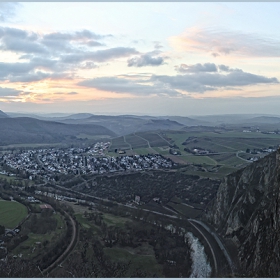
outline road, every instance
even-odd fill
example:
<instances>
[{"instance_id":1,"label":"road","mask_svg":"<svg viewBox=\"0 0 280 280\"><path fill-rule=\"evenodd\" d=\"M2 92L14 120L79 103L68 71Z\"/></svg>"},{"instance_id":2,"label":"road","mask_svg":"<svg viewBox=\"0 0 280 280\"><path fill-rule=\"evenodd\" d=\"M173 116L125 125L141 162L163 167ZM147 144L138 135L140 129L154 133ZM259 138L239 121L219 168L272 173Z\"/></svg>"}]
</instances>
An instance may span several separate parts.
<instances>
[{"instance_id":1,"label":"road","mask_svg":"<svg viewBox=\"0 0 280 280\"><path fill-rule=\"evenodd\" d=\"M132 150L132 148L131 144L126 141L126 137L124 136L123 136L124 142L130 146L130 150Z\"/></svg>"},{"instance_id":2,"label":"road","mask_svg":"<svg viewBox=\"0 0 280 280\"><path fill-rule=\"evenodd\" d=\"M192 226L198 230L207 243L210 249L213 259L215 272L214 275L216 277L227 277L234 274L234 269L235 267L226 249L217 234L206 225L203 222L192 219L188 219Z\"/></svg>"},{"instance_id":3,"label":"road","mask_svg":"<svg viewBox=\"0 0 280 280\"><path fill-rule=\"evenodd\" d=\"M217 234L206 225L203 222L192 219L187 219L190 223L201 235L205 240L208 245L212 255L214 266L214 276L218 277L223 276L233 275L234 271L234 265L226 249L219 238ZM75 224L71 217L70 219L73 225L73 234L71 242L63 254L59 258L59 259L48 268L45 270L53 269L54 266L59 264L68 253L71 248L76 237L76 229ZM176 215L171 215L158 212L146 209L142 209L131 205L127 205L120 203L114 202L119 205L130 208L136 209L175 219L182 219ZM70 190L74 193L87 197L93 198L102 201L109 201L109 200L99 197L94 196L76 191ZM58 185L55 185L59 188L64 190L69 191L69 189Z\"/></svg>"},{"instance_id":4,"label":"road","mask_svg":"<svg viewBox=\"0 0 280 280\"><path fill-rule=\"evenodd\" d=\"M62 262L64 261L69 252L73 249L75 241L77 240L77 231L75 222L72 218L68 213L64 212L69 218L71 222L72 226L72 235L71 240L69 244L63 253L49 266L42 271L40 269L40 271L43 275L47 273L47 274L49 273Z\"/></svg>"},{"instance_id":5,"label":"road","mask_svg":"<svg viewBox=\"0 0 280 280\"><path fill-rule=\"evenodd\" d=\"M251 161L245 159L239 156L239 153L246 153L243 151L237 151L236 153L236 157L244 161L252 163L251 162Z\"/></svg>"},{"instance_id":6,"label":"road","mask_svg":"<svg viewBox=\"0 0 280 280\"><path fill-rule=\"evenodd\" d=\"M189 219L190 224L200 233L207 243L209 247L212 254L212 256L214 264L214 276L218 276L218 268L216 255L207 237L204 235L202 230L200 229L199 228L195 223L190 220Z\"/></svg>"}]
</instances>

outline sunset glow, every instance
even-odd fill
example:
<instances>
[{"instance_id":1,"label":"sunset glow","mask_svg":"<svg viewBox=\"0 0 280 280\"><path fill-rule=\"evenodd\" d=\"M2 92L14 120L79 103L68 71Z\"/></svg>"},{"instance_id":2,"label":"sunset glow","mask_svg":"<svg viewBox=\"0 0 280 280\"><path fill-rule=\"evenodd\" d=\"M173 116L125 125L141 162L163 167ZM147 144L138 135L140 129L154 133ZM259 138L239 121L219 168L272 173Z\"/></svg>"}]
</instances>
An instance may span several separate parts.
<instances>
[{"instance_id":1,"label":"sunset glow","mask_svg":"<svg viewBox=\"0 0 280 280\"><path fill-rule=\"evenodd\" d=\"M119 113L181 115L231 112L233 108L227 100L234 100L242 113L278 113L270 110L280 99L280 48L279 23L277 11L280 7L280 3L190 3L186 2L166 3L93 3L57 3L53 2L45 3L26 2L22 3L2 2L0 8L0 109L6 111L60 112ZM207 102L207 112L204 110Z\"/></svg>"}]
</instances>

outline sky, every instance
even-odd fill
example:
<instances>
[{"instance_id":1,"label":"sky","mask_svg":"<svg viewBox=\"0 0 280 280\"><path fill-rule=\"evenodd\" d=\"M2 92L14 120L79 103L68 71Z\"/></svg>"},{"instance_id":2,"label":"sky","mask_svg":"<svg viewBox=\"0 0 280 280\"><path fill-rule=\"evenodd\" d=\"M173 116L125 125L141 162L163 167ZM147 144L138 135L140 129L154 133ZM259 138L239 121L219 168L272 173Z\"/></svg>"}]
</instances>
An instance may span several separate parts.
<instances>
[{"instance_id":1,"label":"sky","mask_svg":"<svg viewBox=\"0 0 280 280\"><path fill-rule=\"evenodd\" d=\"M280 2L158 2L0 2L0 110L7 112L56 113L70 113L158 115L163 116L178 115L182 116L220 114L279 114L280 96L280 22L279 18Z\"/></svg>"}]
</instances>

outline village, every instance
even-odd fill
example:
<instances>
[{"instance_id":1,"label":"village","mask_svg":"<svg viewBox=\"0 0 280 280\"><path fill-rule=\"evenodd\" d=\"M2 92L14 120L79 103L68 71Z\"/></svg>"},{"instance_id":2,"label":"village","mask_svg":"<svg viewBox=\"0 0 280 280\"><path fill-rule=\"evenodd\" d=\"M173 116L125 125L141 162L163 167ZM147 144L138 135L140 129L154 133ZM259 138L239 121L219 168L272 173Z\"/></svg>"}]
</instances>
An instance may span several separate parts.
<instances>
[{"instance_id":1,"label":"village","mask_svg":"<svg viewBox=\"0 0 280 280\"><path fill-rule=\"evenodd\" d=\"M30 180L40 177L46 180L54 180L54 175L61 174L69 175L70 174L78 175L89 174L99 174L116 172L137 171L152 169L166 169L171 168L176 165L176 164L169 159L167 159L160 155L145 155L123 156L110 156L105 154L110 144L108 141L108 143L98 142L91 147L83 148L65 148L35 149L14 153L7 153L2 156L2 161L3 165L13 170L13 172L4 169L1 173L14 176L18 173L23 172L27 175Z\"/></svg>"}]
</instances>

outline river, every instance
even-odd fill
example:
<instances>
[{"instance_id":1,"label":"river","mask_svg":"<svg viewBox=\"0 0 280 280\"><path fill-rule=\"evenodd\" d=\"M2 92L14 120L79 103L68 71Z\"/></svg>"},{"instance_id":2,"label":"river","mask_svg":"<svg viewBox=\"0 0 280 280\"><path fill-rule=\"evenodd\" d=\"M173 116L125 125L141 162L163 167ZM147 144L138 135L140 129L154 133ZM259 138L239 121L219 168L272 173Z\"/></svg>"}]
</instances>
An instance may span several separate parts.
<instances>
[{"instance_id":1,"label":"river","mask_svg":"<svg viewBox=\"0 0 280 280\"><path fill-rule=\"evenodd\" d=\"M211 276L211 272L212 270L210 264L207 259L207 257L204 250L204 247L199 241L192 233L189 232L185 235L188 239L193 252L191 254L193 264L192 265L192 271L190 277L191 278L207 278Z\"/></svg>"}]
</instances>

